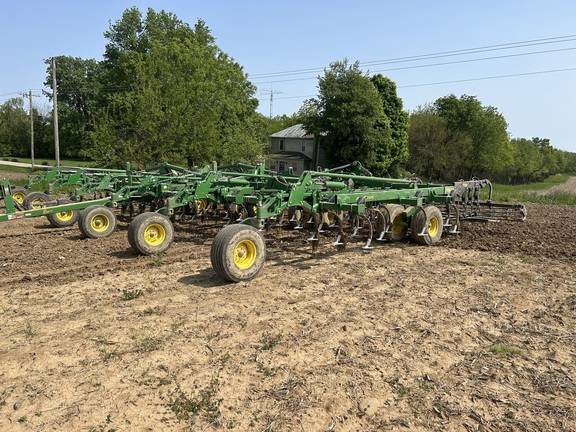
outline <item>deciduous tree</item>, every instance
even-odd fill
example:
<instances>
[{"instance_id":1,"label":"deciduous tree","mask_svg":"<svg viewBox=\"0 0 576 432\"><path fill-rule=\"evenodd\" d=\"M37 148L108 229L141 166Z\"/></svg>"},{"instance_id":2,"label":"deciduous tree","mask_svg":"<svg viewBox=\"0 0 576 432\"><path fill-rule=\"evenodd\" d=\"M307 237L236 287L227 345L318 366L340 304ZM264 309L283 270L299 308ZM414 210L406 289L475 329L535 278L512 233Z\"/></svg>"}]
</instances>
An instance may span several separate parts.
<instances>
[{"instance_id":1,"label":"deciduous tree","mask_svg":"<svg viewBox=\"0 0 576 432\"><path fill-rule=\"evenodd\" d=\"M350 66L347 60L332 62L330 68L324 71L324 77L319 77L318 88L318 97L306 101L301 111L305 128L310 132L315 134L318 141L325 151L331 166L341 165L357 160L380 175L389 169L394 162L387 148L393 144L391 124L390 119L385 115L382 98L378 90L369 77L360 70L358 61Z\"/></svg>"}]
</instances>

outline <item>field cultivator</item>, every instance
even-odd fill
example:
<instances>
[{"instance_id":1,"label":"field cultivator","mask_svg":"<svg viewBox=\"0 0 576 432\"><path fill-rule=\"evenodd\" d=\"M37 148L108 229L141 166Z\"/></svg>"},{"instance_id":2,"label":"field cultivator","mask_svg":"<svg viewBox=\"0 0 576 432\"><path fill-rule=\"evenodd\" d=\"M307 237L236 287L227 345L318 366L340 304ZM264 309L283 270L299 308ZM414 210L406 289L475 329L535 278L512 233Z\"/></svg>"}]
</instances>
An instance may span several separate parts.
<instances>
[{"instance_id":1,"label":"field cultivator","mask_svg":"<svg viewBox=\"0 0 576 432\"><path fill-rule=\"evenodd\" d=\"M395 242L410 236L417 244L435 245L444 233L454 234L460 232L460 223L464 220L491 222L505 220L523 221L526 217L526 208L521 204L496 203L492 201L492 184L487 180L460 181L451 185L425 184L417 179L394 179L373 177L357 163L329 171L306 171L300 176L282 176L259 169L243 172L230 170L209 172L203 179L180 189L163 201L165 205L154 213L142 213L130 223L128 235L131 246L140 253L149 255L163 253L172 245L174 228L168 218L162 219L157 213L172 216L192 210L191 220L203 215L210 207L213 217L226 221L226 226L216 235L211 250L211 262L218 275L227 280L236 282L255 278L264 266L266 248L261 232L270 226L283 226L311 231L308 240L314 249L322 239L331 238L331 244L341 249L351 242L361 240L363 250L373 249L374 242Z\"/></svg>"},{"instance_id":2,"label":"field cultivator","mask_svg":"<svg viewBox=\"0 0 576 432\"><path fill-rule=\"evenodd\" d=\"M166 184L181 178L200 178L200 174L173 165L165 164L149 168L143 171L133 171L128 163L125 170L98 169L71 167L57 167L45 173L29 178L26 188L13 186L6 180L0 180L0 199L4 204L4 213L0 215L0 221L42 216L46 216L53 227L71 226L79 221L79 227L83 233L90 237L97 238L109 235L115 229L116 219L110 208L132 205L136 202L142 210L153 204L158 195L165 195ZM44 192L28 190L41 188Z\"/></svg>"},{"instance_id":3,"label":"field cultivator","mask_svg":"<svg viewBox=\"0 0 576 432\"><path fill-rule=\"evenodd\" d=\"M17 191L5 180L1 181L0 198L4 199L6 213L0 215L0 221L46 215L53 226L70 226L77 221L80 229L86 237L97 238L110 235L116 226L115 208L129 215L128 240L133 250L146 255L162 254L172 245L174 238L174 221L184 222L216 220L225 225L214 238L210 255L213 268L223 279L236 282L254 279L263 268L266 257L266 247L262 231L273 226L309 231L308 240L315 249L321 240L326 240L339 249L358 241L364 250L371 250L377 242L396 242L409 237L418 244L435 245L444 234L460 233L460 225L463 220L491 222L505 220L523 221L526 217L526 208L521 204L496 203L492 199L492 185L488 180L474 179L449 185L425 183L416 178L400 179L373 177L359 162L325 171L306 171L299 176L278 174L259 166L238 164L218 167L215 163L198 170L192 171L166 164L142 171L115 170L58 169L30 182L48 184L47 192L68 191L67 199L53 199L47 194L31 199L28 193L21 202L16 199Z\"/></svg>"}]
</instances>

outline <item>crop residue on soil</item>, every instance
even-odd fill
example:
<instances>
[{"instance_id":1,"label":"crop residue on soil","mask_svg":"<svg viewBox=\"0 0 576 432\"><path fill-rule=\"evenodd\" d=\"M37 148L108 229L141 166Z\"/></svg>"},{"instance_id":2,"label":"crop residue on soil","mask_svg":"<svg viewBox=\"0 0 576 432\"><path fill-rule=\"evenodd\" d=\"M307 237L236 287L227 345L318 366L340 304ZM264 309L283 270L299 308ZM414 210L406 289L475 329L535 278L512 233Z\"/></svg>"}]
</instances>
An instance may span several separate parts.
<instances>
[{"instance_id":1,"label":"crop residue on soil","mask_svg":"<svg viewBox=\"0 0 576 432\"><path fill-rule=\"evenodd\" d=\"M424 247L407 242L379 245L367 254L356 245L337 253L325 240L313 254L304 233L280 229L266 233L269 259L260 277L250 283L228 284L217 278L210 266L209 249L220 224L177 225L174 246L163 257L138 257L128 248L126 220L109 238L97 240L81 239L77 228L50 229L43 217L0 224L2 282L0 292L0 430L171 431L187 430L290 431L406 430L493 431L576 430L576 344L574 332L576 325L576 208L530 205L526 222L465 223L459 236L444 238L438 246Z\"/></svg>"}]
</instances>

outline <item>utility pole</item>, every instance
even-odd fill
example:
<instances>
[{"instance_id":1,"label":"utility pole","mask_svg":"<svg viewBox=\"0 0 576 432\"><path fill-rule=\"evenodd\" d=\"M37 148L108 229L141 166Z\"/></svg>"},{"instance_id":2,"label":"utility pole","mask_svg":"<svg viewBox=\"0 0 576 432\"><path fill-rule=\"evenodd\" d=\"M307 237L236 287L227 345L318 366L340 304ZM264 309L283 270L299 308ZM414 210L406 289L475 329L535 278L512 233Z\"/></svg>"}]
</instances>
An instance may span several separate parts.
<instances>
[{"instance_id":1,"label":"utility pole","mask_svg":"<svg viewBox=\"0 0 576 432\"><path fill-rule=\"evenodd\" d=\"M273 117L273 95L276 94L283 94L283 92L279 91L273 91L273 84L271 81L271 87L269 91L265 91L260 94L269 94L270 105L270 109L269 113L270 121L272 121Z\"/></svg>"},{"instance_id":2,"label":"utility pole","mask_svg":"<svg viewBox=\"0 0 576 432\"><path fill-rule=\"evenodd\" d=\"M53 94L53 107L54 129L55 157L56 165L58 168L60 165L59 139L58 124L57 96L56 68L56 58L52 56L52 72Z\"/></svg>"},{"instance_id":3,"label":"utility pole","mask_svg":"<svg viewBox=\"0 0 576 432\"><path fill-rule=\"evenodd\" d=\"M31 90L27 93L29 94L24 93L20 94L24 97L28 97L29 99L29 109L30 125L31 147L31 165L33 169L35 165L34 156L34 131L33 114L33 110L32 97L38 97L41 95L34 95L32 94L32 90Z\"/></svg>"}]
</instances>

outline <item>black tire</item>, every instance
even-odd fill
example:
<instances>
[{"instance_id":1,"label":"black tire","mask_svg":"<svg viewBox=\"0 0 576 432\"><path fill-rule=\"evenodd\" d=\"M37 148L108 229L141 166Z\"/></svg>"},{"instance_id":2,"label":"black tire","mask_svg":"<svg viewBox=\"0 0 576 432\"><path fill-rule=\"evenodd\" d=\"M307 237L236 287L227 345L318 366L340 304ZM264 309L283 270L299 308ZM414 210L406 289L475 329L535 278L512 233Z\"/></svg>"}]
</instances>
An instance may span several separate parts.
<instances>
[{"instance_id":1,"label":"black tire","mask_svg":"<svg viewBox=\"0 0 576 432\"><path fill-rule=\"evenodd\" d=\"M137 252L144 255L153 255L165 252L172 244L174 239L174 228L172 222L164 215L157 213L146 212L136 216L130 223L128 229L128 241L132 248Z\"/></svg>"},{"instance_id":2,"label":"black tire","mask_svg":"<svg viewBox=\"0 0 576 432\"><path fill-rule=\"evenodd\" d=\"M102 238L110 236L116 227L116 218L114 212L108 207L100 205L93 205L82 210L79 215L78 226L81 232L85 237L94 238Z\"/></svg>"},{"instance_id":3,"label":"black tire","mask_svg":"<svg viewBox=\"0 0 576 432\"><path fill-rule=\"evenodd\" d=\"M251 226L239 224L240 225L230 225L220 230L214 239L211 249L210 257L212 265L216 273L225 280L234 282L247 281L253 279L259 274L263 267L266 259L266 247L264 239L258 230Z\"/></svg>"},{"instance_id":4,"label":"black tire","mask_svg":"<svg viewBox=\"0 0 576 432\"><path fill-rule=\"evenodd\" d=\"M392 242L400 241L404 239L407 233L408 227L402 215L404 211L404 207L399 204L388 204L385 206L385 210L388 211L388 220L391 225L390 230L384 234L385 239Z\"/></svg>"},{"instance_id":5,"label":"black tire","mask_svg":"<svg viewBox=\"0 0 576 432\"><path fill-rule=\"evenodd\" d=\"M49 214L46 216L51 226L58 228L61 228L73 226L78 220L79 216L79 212L76 210L70 210L68 211ZM69 204L74 203L70 200L66 199L61 199L63 200L58 200L58 205Z\"/></svg>"},{"instance_id":6,"label":"black tire","mask_svg":"<svg viewBox=\"0 0 576 432\"><path fill-rule=\"evenodd\" d=\"M11 195L14 201L19 204L23 205L24 200L27 195L28 195L28 191L27 189L23 187L15 186L16 187L11 187Z\"/></svg>"},{"instance_id":7,"label":"black tire","mask_svg":"<svg viewBox=\"0 0 576 432\"><path fill-rule=\"evenodd\" d=\"M50 198L47 194L41 192L31 192L25 197L22 204L24 209L28 210L37 209L47 205L45 204L52 200Z\"/></svg>"},{"instance_id":8,"label":"black tire","mask_svg":"<svg viewBox=\"0 0 576 432\"><path fill-rule=\"evenodd\" d=\"M431 205L423 208L421 207L416 210L411 219L411 226L412 238L416 243L424 245L435 245L441 238L443 230L443 217L441 211L435 206Z\"/></svg>"}]
</instances>

